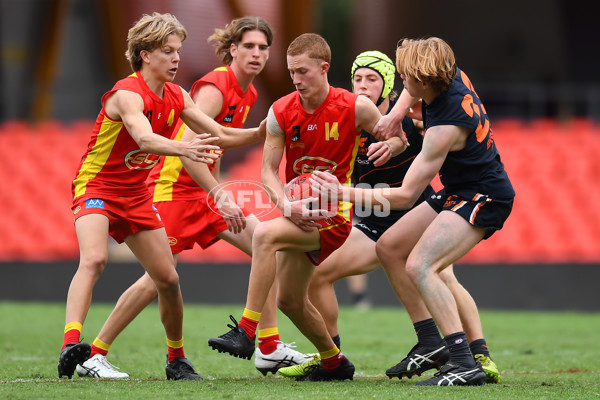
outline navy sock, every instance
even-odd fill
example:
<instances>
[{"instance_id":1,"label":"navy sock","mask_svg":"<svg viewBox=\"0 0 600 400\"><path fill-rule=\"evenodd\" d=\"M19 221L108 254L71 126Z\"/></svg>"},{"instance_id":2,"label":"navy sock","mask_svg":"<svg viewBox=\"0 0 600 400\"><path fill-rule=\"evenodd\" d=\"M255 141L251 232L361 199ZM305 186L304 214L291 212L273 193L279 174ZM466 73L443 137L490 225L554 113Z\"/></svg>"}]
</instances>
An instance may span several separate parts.
<instances>
[{"instance_id":1,"label":"navy sock","mask_svg":"<svg viewBox=\"0 0 600 400\"><path fill-rule=\"evenodd\" d=\"M341 342L339 334L333 337L332 338L333 341L338 348L339 349L341 349Z\"/></svg>"},{"instance_id":2,"label":"navy sock","mask_svg":"<svg viewBox=\"0 0 600 400\"><path fill-rule=\"evenodd\" d=\"M483 338L472 341L473 342L469 343L469 347L473 355L479 354L483 354L483 355L491 358L487 344L484 338Z\"/></svg>"},{"instance_id":3,"label":"navy sock","mask_svg":"<svg viewBox=\"0 0 600 400\"><path fill-rule=\"evenodd\" d=\"M432 318L414 323L414 328L418 338L418 342L422 345L427 348L438 348L442 343L442 339L439 332L438 328L436 324Z\"/></svg>"},{"instance_id":4,"label":"navy sock","mask_svg":"<svg viewBox=\"0 0 600 400\"><path fill-rule=\"evenodd\" d=\"M470 350L466 337L465 333L461 331L449 335L444 338L447 347L450 353L450 361L456 364L459 364L466 367L475 367L475 362Z\"/></svg>"}]
</instances>

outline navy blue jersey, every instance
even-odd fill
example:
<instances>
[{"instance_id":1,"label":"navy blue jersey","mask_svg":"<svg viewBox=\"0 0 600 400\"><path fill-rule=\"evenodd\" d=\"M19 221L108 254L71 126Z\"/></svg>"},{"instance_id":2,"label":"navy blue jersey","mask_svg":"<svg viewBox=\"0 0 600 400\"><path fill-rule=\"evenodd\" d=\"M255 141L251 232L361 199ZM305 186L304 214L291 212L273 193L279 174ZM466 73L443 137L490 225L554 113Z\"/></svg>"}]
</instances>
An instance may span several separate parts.
<instances>
[{"instance_id":1,"label":"navy blue jersey","mask_svg":"<svg viewBox=\"0 0 600 400\"><path fill-rule=\"evenodd\" d=\"M353 185L368 184L371 188L378 184L386 184L392 187L400 187L412 162L421 150L423 141L423 137L415 126L411 118L405 116L402 123L402 129L408 140L410 145L405 151L389 160L384 165L376 167L368 160L367 151L370 145L378 141L374 136L364 130L361 132L360 145L357 155L352 178ZM379 236L405 214L407 210L390 210L390 214L386 216L373 215L369 210L355 204L355 214L359 217L363 217L363 224L367 221L378 226ZM429 185L414 206L418 205L434 192ZM391 102L388 111L394 106L395 102ZM373 241L378 239L376 238L372 237Z\"/></svg>"},{"instance_id":2,"label":"navy blue jersey","mask_svg":"<svg viewBox=\"0 0 600 400\"><path fill-rule=\"evenodd\" d=\"M449 89L440 95L429 105L423 100L423 109L424 125L426 130L434 126L445 125L463 126L471 130L463 150L449 152L440 170L440 179L445 188L447 193L459 191L469 191L505 199L513 198L515 193L504 167L494 141L490 122L484 107L476 93L474 88L466 74L459 69Z\"/></svg>"},{"instance_id":3,"label":"navy blue jersey","mask_svg":"<svg viewBox=\"0 0 600 400\"><path fill-rule=\"evenodd\" d=\"M411 118L405 117L402 122L402 129L408 139L410 146L402 153L392 158L382 166L375 167L372 162L368 160L367 153L368 148L372 143L379 142L374 136L364 130L361 132L360 145L357 155L352 179L352 183L355 185L359 183L368 184L372 187L379 183L383 183L387 184L391 187L397 187L401 186L406 173L413 160L422 148L423 138L415 126ZM394 106L390 103L390 109Z\"/></svg>"}]
</instances>

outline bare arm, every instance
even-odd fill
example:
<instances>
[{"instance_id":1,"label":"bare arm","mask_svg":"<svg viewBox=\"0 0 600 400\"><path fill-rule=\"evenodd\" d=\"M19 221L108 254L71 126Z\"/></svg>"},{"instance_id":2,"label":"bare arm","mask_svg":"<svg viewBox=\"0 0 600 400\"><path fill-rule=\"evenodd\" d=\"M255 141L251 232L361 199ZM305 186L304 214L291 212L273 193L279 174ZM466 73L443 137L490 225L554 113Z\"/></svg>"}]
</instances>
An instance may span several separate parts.
<instances>
[{"instance_id":1,"label":"bare arm","mask_svg":"<svg viewBox=\"0 0 600 400\"><path fill-rule=\"evenodd\" d=\"M185 158L181 158L182 163L190 176L196 183L214 199L221 214L227 225L229 231L236 233L242 232L246 225L246 221L244 213L234 200L230 194L220 189L218 180L220 163L220 159L216 159L214 168L212 172L205 163L194 162ZM211 84L207 84L200 87L194 96L194 100L202 112L213 119L221 112L224 97L222 92L215 86ZM187 128L182 137L181 141L191 141L197 136L194 132Z\"/></svg>"},{"instance_id":2,"label":"bare arm","mask_svg":"<svg viewBox=\"0 0 600 400\"><path fill-rule=\"evenodd\" d=\"M404 151L407 147L400 137L395 136L384 141L375 142L370 145L367 151L368 160L374 163L372 164L376 167L383 165L393 157L398 155Z\"/></svg>"},{"instance_id":3,"label":"bare arm","mask_svg":"<svg viewBox=\"0 0 600 400\"><path fill-rule=\"evenodd\" d=\"M199 162L208 156L207 151L219 148L209 144L215 141L213 138L203 139L198 138L193 141L184 143L171 140L153 132L151 124L143 114L144 106L142 98L136 93L125 90L118 90L108 98L105 104L105 110L109 117L116 120L122 120L125 127L130 135L139 146L142 151L159 155L183 156Z\"/></svg>"},{"instance_id":4,"label":"bare arm","mask_svg":"<svg viewBox=\"0 0 600 400\"><path fill-rule=\"evenodd\" d=\"M345 200L360 204L364 200L367 204L388 206L392 209L408 209L413 206L418 198L439 171L449 151L457 150L464 146L464 141L469 132L466 128L446 125L447 126L437 126L429 129L424 139L422 150L412 163L406 175L401 187L388 189L365 189L344 187L339 184L333 175L315 171L315 181L322 187L324 192L336 190L338 195Z\"/></svg>"},{"instance_id":5,"label":"bare arm","mask_svg":"<svg viewBox=\"0 0 600 400\"><path fill-rule=\"evenodd\" d=\"M395 105L389 113L380 119L375 128L373 133L376 137L379 136L385 139L394 136L398 136L402 134L401 124L403 119L409 112L412 105L416 103L419 99L413 97L404 89Z\"/></svg>"},{"instance_id":6,"label":"bare arm","mask_svg":"<svg viewBox=\"0 0 600 400\"><path fill-rule=\"evenodd\" d=\"M289 201L285 196L283 189L283 184L279 176L279 166L283 157L285 142L285 137L273 135L268 133L263 152L263 160L261 172L262 181L267 191L282 213L304 231L311 231L315 228L321 227L313 221L326 218L322 214L323 210L309 210L306 205L317 198L309 198L293 201Z\"/></svg>"},{"instance_id":7,"label":"bare arm","mask_svg":"<svg viewBox=\"0 0 600 400\"><path fill-rule=\"evenodd\" d=\"M196 105L187 92L183 91L184 95L185 106L181 114L181 118L192 131L196 133L210 133L211 135L219 137L219 145L224 149L244 146L262 141L265 136L265 129L263 125L256 128L243 129L224 127L217 123L205 113Z\"/></svg>"}]
</instances>

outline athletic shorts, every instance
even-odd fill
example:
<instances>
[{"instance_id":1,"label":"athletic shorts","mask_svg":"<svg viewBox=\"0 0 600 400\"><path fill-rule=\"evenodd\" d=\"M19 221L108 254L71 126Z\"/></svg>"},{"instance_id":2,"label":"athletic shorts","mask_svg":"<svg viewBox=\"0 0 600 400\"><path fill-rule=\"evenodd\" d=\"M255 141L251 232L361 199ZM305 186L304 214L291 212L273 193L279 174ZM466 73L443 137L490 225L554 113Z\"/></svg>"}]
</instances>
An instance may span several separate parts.
<instances>
[{"instance_id":1,"label":"athletic shorts","mask_svg":"<svg viewBox=\"0 0 600 400\"><path fill-rule=\"evenodd\" d=\"M164 227L160 217L156 208L152 202L152 196L149 192L143 195L123 197L86 198L85 196L80 196L73 201L72 209L74 216L74 221L82 216L90 214L101 214L106 216L109 220L109 235L115 239L118 243L122 243L127 236L134 234L140 231L158 229Z\"/></svg>"},{"instance_id":2,"label":"athletic shorts","mask_svg":"<svg viewBox=\"0 0 600 400\"><path fill-rule=\"evenodd\" d=\"M306 253L309 259L314 265L318 265L324 261L331 253L341 247L348 237L352 227L351 222L349 222L342 216L337 213L334 217L316 221L317 224L322 225L319 229L320 239L320 250L312 251Z\"/></svg>"},{"instance_id":3,"label":"athletic shorts","mask_svg":"<svg viewBox=\"0 0 600 400\"><path fill-rule=\"evenodd\" d=\"M485 229L486 233L483 239L487 239L492 236L494 232L501 229L504 223L510 214L512 209L514 198L506 199L498 199L470 191L461 191L450 194L446 194L444 188L427 199L427 203L438 213L445 210L454 212L461 216L471 224L478 228Z\"/></svg>"},{"instance_id":4,"label":"athletic shorts","mask_svg":"<svg viewBox=\"0 0 600 400\"><path fill-rule=\"evenodd\" d=\"M185 201L185 200L162 202L154 203L165 225L167 234L171 248L172 254L180 254L183 250L192 249L197 242L204 249L208 248L219 240L218 234L228 229L226 222L219 212L215 202L210 196L199 199ZM250 215L246 210L242 209L245 216Z\"/></svg>"},{"instance_id":5,"label":"athletic shorts","mask_svg":"<svg viewBox=\"0 0 600 400\"><path fill-rule=\"evenodd\" d=\"M390 214L386 216L378 216L372 213L360 219L360 222L359 222L353 226L361 231L368 237L375 242L382 236L384 232L388 229L410 210L391 210ZM411 209L419 205L429 197L435 193L432 187L429 185Z\"/></svg>"}]
</instances>

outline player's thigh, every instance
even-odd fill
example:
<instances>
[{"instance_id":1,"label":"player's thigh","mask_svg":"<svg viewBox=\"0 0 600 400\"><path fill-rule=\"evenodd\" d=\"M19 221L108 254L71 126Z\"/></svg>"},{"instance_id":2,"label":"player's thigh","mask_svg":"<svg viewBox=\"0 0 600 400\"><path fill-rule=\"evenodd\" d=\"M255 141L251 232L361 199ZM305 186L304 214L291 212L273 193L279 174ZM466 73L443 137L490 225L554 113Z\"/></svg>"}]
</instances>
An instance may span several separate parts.
<instances>
[{"instance_id":1,"label":"player's thigh","mask_svg":"<svg viewBox=\"0 0 600 400\"><path fill-rule=\"evenodd\" d=\"M107 216L100 214L87 214L79 218L74 222L82 260L88 258L107 259L108 251L109 221Z\"/></svg>"},{"instance_id":2,"label":"player's thigh","mask_svg":"<svg viewBox=\"0 0 600 400\"><path fill-rule=\"evenodd\" d=\"M438 215L425 201L413 209L408 212L388 229L380 238L377 243L379 250L383 250L387 253L397 255L395 256L406 258L409 254L429 225Z\"/></svg>"},{"instance_id":3,"label":"player's thigh","mask_svg":"<svg viewBox=\"0 0 600 400\"><path fill-rule=\"evenodd\" d=\"M316 228L308 232L301 229L289 219L285 217L279 217L271 220L261 222L255 227L253 238L253 249L264 244L274 247L278 251L295 251L304 252L318 250L320 247L320 239L319 232Z\"/></svg>"},{"instance_id":4,"label":"player's thigh","mask_svg":"<svg viewBox=\"0 0 600 400\"><path fill-rule=\"evenodd\" d=\"M484 236L485 230L475 227L459 215L451 211L442 211L431 223L422 235L409 257L409 264L431 268L435 271L439 271L454 263L461 258L477 244Z\"/></svg>"},{"instance_id":5,"label":"player's thigh","mask_svg":"<svg viewBox=\"0 0 600 400\"><path fill-rule=\"evenodd\" d=\"M336 250L324 261L315 268L314 278L323 279L331 283L347 276L365 274L372 271L377 268L380 264L376 254L376 243L357 228L353 227L347 239L341 247Z\"/></svg>"},{"instance_id":6,"label":"player's thigh","mask_svg":"<svg viewBox=\"0 0 600 400\"><path fill-rule=\"evenodd\" d=\"M296 251L281 251L277 253L277 267L278 297L281 299L289 299L300 300L307 297L307 289L315 269L315 267L310 261L305 253Z\"/></svg>"},{"instance_id":7,"label":"player's thigh","mask_svg":"<svg viewBox=\"0 0 600 400\"><path fill-rule=\"evenodd\" d=\"M176 279L175 263L168 241L165 228L150 230L144 230L128 236L125 241L128 246L137 258L153 280L169 280Z\"/></svg>"},{"instance_id":8,"label":"player's thigh","mask_svg":"<svg viewBox=\"0 0 600 400\"><path fill-rule=\"evenodd\" d=\"M228 230L224 230L216 236L226 241L237 248L245 252L246 254L251 255L252 247L252 239L254 231L259 222L258 218L253 214L246 216L246 227L239 233L234 233Z\"/></svg>"}]
</instances>

